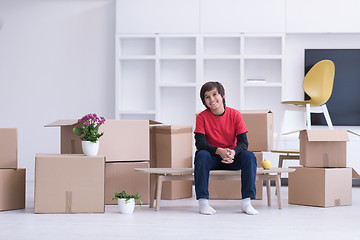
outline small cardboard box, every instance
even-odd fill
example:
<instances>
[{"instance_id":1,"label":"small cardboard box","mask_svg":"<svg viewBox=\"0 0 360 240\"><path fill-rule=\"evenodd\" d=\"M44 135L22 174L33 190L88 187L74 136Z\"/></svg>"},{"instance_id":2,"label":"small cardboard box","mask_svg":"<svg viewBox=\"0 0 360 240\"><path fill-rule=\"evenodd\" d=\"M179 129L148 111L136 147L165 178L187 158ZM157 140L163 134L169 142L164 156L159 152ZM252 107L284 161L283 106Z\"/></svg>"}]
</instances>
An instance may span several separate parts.
<instances>
[{"instance_id":1,"label":"small cardboard box","mask_svg":"<svg viewBox=\"0 0 360 240\"><path fill-rule=\"evenodd\" d=\"M117 200L111 200L114 196L114 192L120 192L124 190L131 195L135 194L138 192L141 197L140 200L145 204L149 203L150 195L150 179L149 174L145 174L134 170L136 168L149 168L149 162L145 161L143 162L107 162L106 165L105 188L105 204L117 204Z\"/></svg>"},{"instance_id":2,"label":"small cardboard box","mask_svg":"<svg viewBox=\"0 0 360 240\"><path fill-rule=\"evenodd\" d=\"M212 199L242 199L241 190L241 180L237 181L233 180L210 180L209 183L209 198ZM256 199L260 200L261 198L262 200L263 186L263 181L261 180L257 180L255 181L256 191ZM257 159L257 165L261 167L261 162L263 159L263 153L261 152L254 152L255 155Z\"/></svg>"},{"instance_id":3,"label":"small cardboard box","mask_svg":"<svg viewBox=\"0 0 360 240\"><path fill-rule=\"evenodd\" d=\"M18 140L18 130L15 128L0 128L0 168L4 168L15 169L17 168Z\"/></svg>"},{"instance_id":4,"label":"small cardboard box","mask_svg":"<svg viewBox=\"0 0 360 240\"><path fill-rule=\"evenodd\" d=\"M193 134L191 125L156 125L151 128L151 158L151 167L164 168L191 168L193 159L192 152L193 154ZM192 197L192 181L169 181L163 183L162 195L161 199L173 200L175 199L188 198Z\"/></svg>"},{"instance_id":5,"label":"small cardboard box","mask_svg":"<svg viewBox=\"0 0 360 240\"><path fill-rule=\"evenodd\" d=\"M104 124L100 127L99 132L104 132L104 135L99 140L99 155L104 155L107 162L116 161L149 161L149 121L145 120L106 120ZM77 126L77 120L60 120L45 126L46 127L50 127L61 126L61 154L82 154L81 140L78 136L74 134L72 129Z\"/></svg>"},{"instance_id":6,"label":"small cardboard box","mask_svg":"<svg viewBox=\"0 0 360 240\"><path fill-rule=\"evenodd\" d=\"M7 210L21 209L25 208L25 203L26 169L0 169L0 211Z\"/></svg>"},{"instance_id":7,"label":"small cardboard box","mask_svg":"<svg viewBox=\"0 0 360 240\"><path fill-rule=\"evenodd\" d=\"M290 204L295 204L315 206L326 207L349 205L352 205L352 168L318 168L296 167L296 172L289 173L288 184L288 200Z\"/></svg>"},{"instance_id":8,"label":"small cardboard box","mask_svg":"<svg viewBox=\"0 0 360 240\"><path fill-rule=\"evenodd\" d=\"M62 154L37 154L35 161L35 213L103 213L105 209L104 204L105 172L105 160L104 156L91 156Z\"/></svg>"},{"instance_id":9,"label":"small cardboard box","mask_svg":"<svg viewBox=\"0 0 360 240\"><path fill-rule=\"evenodd\" d=\"M273 149L273 134L274 136L273 129L273 113L269 110L242 110L241 113L248 131L247 135L249 144L249 150L257 152L258 151L269 151Z\"/></svg>"},{"instance_id":10,"label":"small cardboard box","mask_svg":"<svg viewBox=\"0 0 360 240\"><path fill-rule=\"evenodd\" d=\"M300 164L305 167L346 167L346 144L349 139L348 135L347 130L328 130L318 129L316 130L304 130L300 131Z\"/></svg>"}]
</instances>

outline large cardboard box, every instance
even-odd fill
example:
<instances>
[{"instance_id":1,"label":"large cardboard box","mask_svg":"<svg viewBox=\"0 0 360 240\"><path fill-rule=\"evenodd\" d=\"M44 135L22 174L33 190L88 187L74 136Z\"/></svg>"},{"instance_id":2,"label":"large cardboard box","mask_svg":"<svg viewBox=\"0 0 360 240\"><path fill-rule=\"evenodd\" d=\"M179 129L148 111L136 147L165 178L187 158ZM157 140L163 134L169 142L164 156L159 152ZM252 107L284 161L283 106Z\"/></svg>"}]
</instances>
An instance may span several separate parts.
<instances>
[{"instance_id":1,"label":"large cardboard box","mask_svg":"<svg viewBox=\"0 0 360 240\"><path fill-rule=\"evenodd\" d=\"M116 161L149 161L149 120L106 120L104 124L100 127L99 132L104 132L104 135L98 140L100 141L98 154L105 156L107 162ZM74 134L72 130L77 124L77 120L60 120L45 126L46 127L53 127L57 126L61 127L61 154L82 154L81 140L78 136Z\"/></svg>"},{"instance_id":2,"label":"large cardboard box","mask_svg":"<svg viewBox=\"0 0 360 240\"><path fill-rule=\"evenodd\" d=\"M117 204L117 200L112 200L115 192L120 192L124 190L129 194L133 195L138 192L141 197L140 200L145 204L149 203L150 195L150 179L149 174L145 174L134 170L136 168L149 168L149 162L107 162L106 165L105 190L105 204Z\"/></svg>"},{"instance_id":3,"label":"large cardboard box","mask_svg":"<svg viewBox=\"0 0 360 240\"><path fill-rule=\"evenodd\" d=\"M0 211L7 210L21 209L25 208L25 195L26 169L0 169Z\"/></svg>"},{"instance_id":4,"label":"large cardboard box","mask_svg":"<svg viewBox=\"0 0 360 240\"><path fill-rule=\"evenodd\" d=\"M0 128L0 168L5 168L16 169L17 167L17 161L18 139L18 130L15 128Z\"/></svg>"},{"instance_id":5,"label":"large cardboard box","mask_svg":"<svg viewBox=\"0 0 360 240\"><path fill-rule=\"evenodd\" d=\"M318 168L296 167L296 172L289 173L288 182L288 200L290 204L295 204L315 206L326 207L349 205L352 205L352 168Z\"/></svg>"},{"instance_id":6,"label":"large cardboard box","mask_svg":"<svg viewBox=\"0 0 360 240\"><path fill-rule=\"evenodd\" d=\"M104 203L105 173L105 160L104 156L91 156L62 154L37 154L35 161L35 213L103 213L105 208Z\"/></svg>"},{"instance_id":7,"label":"large cardboard box","mask_svg":"<svg viewBox=\"0 0 360 240\"><path fill-rule=\"evenodd\" d=\"M315 130L304 130L300 131L300 164L305 167L346 167L346 144L348 140L348 135L347 130L331 130L317 129Z\"/></svg>"},{"instance_id":8,"label":"large cardboard box","mask_svg":"<svg viewBox=\"0 0 360 240\"><path fill-rule=\"evenodd\" d=\"M242 199L241 190L241 180L237 181L238 180L210 180L209 183L209 198L212 199ZM263 181L261 180L257 180L255 181L256 191L256 199L260 200L261 198L262 200L263 188ZM255 155L257 159L257 163L258 167L261 166L261 162L263 159L263 153L261 152L254 152Z\"/></svg>"},{"instance_id":9,"label":"large cardboard box","mask_svg":"<svg viewBox=\"0 0 360 240\"><path fill-rule=\"evenodd\" d=\"M268 151L273 150L273 138L274 133L273 126L273 113L269 110L242 110L241 113L248 131L247 135L249 144L249 150L257 152L258 151Z\"/></svg>"},{"instance_id":10,"label":"large cardboard box","mask_svg":"<svg viewBox=\"0 0 360 240\"><path fill-rule=\"evenodd\" d=\"M192 157L193 150L193 133L191 125L156 125L151 128L151 167L164 168L192 168L193 156ZM169 200L185 198L189 198L192 197L192 181L168 181L163 183L162 194L161 198Z\"/></svg>"}]
</instances>

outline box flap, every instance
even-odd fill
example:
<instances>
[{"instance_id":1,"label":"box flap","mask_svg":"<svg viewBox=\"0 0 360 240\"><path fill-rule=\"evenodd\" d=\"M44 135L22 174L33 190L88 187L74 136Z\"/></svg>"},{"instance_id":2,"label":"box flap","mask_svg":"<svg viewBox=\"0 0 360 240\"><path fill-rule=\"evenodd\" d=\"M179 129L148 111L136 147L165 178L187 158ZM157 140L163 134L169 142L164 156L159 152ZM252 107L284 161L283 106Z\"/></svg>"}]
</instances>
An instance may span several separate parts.
<instances>
[{"instance_id":1,"label":"box flap","mask_svg":"<svg viewBox=\"0 0 360 240\"><path fill-rule=\"evenodd\" d=\"M156 133L173 134L190 133L192 133L192 126L190 125L156 125L153 129Z\"/></svg>"},{"instance_id":2,"label":"box flap","mask_svg":"<svg viewBox=\"0 0 360 240\"><path fill-rule=\"evenodd\" d=\"M272 113L272 111L270 110L240 110L241 113L252 114L261 114L268 113Z\"/></svg>"},{"instance_id":3,"label":"box flap","mask_svg":"<svg viewBox=\"0 0 360 240\"><path fill-rule=\"evenodd\" d=\"M43 127L53 127L70 126L75 124L79 121L76 119L69 119L65 120L58 120L52 123L46 125Z\"/></svg>"},{"instance_id":4,"label":"box flap","mask_svg":"<svg viewBox=\"0 0 360 240\"><path fill-rule=\"evenodd\" d=\"M348 135L347 130L302 130L305 131L307 135L308 141L348 141L349 139Z\"/></svg>"}]
</instances>

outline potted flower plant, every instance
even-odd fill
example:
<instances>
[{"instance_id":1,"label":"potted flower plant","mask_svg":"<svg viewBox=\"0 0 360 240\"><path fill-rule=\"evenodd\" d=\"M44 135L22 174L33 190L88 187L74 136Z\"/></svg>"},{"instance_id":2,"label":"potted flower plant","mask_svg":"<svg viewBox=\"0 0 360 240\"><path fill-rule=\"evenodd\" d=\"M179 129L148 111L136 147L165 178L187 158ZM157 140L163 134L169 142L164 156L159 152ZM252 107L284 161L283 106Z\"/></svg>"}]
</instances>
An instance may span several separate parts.
<instances>
[{"instance_id":1,"label":"potted flower plant","mask_svg":"<svg viewBox=\"0 0 360 240\"><path fill-rule=\"evenodd\" d=\"M133 213L135 205L138 201L139 200L139 208L142 204L142 201L138 199L140 199L141 196L137 195L140 193L136 193L135 195L128 195L124 189L121 193L114 192L114 195L113 200L116 199L118 200L118 204L120 212L120 213L129 214Z\"/></svg>"},{"instance_id":2,"label":"potted flower plant","mask_svg":"<svg viewBox=\"0 0 360 240\"><path fill-rule=\"evenodd\" d=\"M78 123L82 126L78 127L74 127L73 130L74 133L79 136L82 141L82 147L84 154L88 156L92 156L97 155L97 154L99 147L99 143L98 139L105 133L99 133L99 127L105 122L105 118L100 116L100 118L95 114L91 114L91 113L84 116L80 119L79 118Z\"/></svg>"}]
</instances>

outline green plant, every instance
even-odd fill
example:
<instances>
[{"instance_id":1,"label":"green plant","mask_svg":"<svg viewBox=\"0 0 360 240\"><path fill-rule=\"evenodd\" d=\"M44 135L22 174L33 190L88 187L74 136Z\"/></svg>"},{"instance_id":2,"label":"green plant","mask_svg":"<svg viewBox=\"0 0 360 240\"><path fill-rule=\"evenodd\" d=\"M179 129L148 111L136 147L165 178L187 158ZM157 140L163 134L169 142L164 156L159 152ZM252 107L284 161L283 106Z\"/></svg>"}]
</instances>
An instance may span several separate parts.
<instances>
[{"instance_id":1,"label":"green plant","mask_svg":"<svg viewBox=\"0 0 360 240\"><path fill-rule=\"evenodd\" d=\"M134 195L131 195L127 194L125 190L123 190L123 191L119 193L115 192L114 193L114 197L112 198L113 200L116 199L125 199L125 202L127 202L132 198L134 198L136 204L137 203L139 199L139 205L140 207L143 203L140 199L141 197L138 192Z\"/></svg>"},{"instance_id":2,"label":"green plant","mask_svg":"<svg viewBox=\"0 0 360 240\"><path fill-rule=\"evenodd\" d=\"M105 118L100 116L100 118L95 114L91 114L91 113L86 115L77 121L81 124L81 127L75 127L73 128L73 132L78 136L80 136L80 139L84 141L89 141L94 143L98 142L96 141L105 133L99 133L99 127L105 122Z\"/></svg>"}]
</instances>

